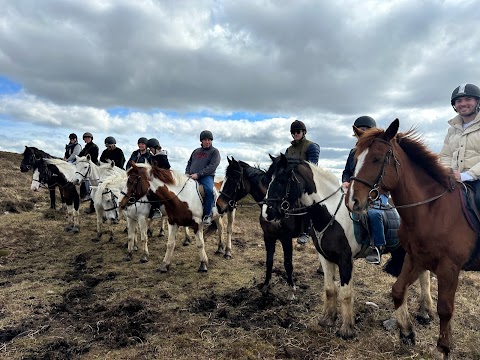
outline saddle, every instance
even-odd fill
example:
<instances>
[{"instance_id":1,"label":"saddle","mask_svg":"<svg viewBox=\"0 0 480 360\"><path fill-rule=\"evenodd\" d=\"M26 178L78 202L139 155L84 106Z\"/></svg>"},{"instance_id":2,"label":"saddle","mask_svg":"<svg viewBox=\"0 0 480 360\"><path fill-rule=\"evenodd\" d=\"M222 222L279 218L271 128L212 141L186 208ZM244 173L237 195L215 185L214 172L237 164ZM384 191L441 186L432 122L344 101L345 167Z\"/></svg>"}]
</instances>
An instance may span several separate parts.
<instances>
[{"instance_id":1,"label":"saddle","mask_svg":"<svg viewBox=\"0 0 480 360\"><path fill-rule=\"evenodd\" d=\"M467 182L464 182L460 194L463 212L471 228L475 231L480 234L480 212L479 210L480 204L476 203L476 191L475 193L476 188Z\"/></svg>"},{"instance_id":2,"label":"saddle","mask_svg":"<svg viewBox=\"0 0 480 360\"><path fill-rule=\"evenodd\" d=\"M396 249L400 244L398 236L398 231L400 224L400 218L396 208L389 208L382 211L382 216L384 227L384 232L386 243L386 253ZM362 258L368 253L371 241L367 215L354 215L353 222L354 220L354 234L357 241L362 247L359 253L354 258Z\"/></svg>"}]
</instances>

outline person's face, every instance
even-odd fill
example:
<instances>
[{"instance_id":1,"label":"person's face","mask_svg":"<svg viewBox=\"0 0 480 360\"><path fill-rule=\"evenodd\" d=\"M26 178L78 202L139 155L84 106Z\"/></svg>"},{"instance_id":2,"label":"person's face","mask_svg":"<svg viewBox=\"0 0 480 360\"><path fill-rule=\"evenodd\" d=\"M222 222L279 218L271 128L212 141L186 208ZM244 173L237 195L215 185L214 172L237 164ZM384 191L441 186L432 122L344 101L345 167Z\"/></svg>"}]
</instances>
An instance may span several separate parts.
<instances>
[{"instance_id":1,"label":"person's face","mask_svg":"<svg viewBox=\"0 0 480 360\"><path fill-rule=\"evenodd\" d=\"M115 149L115 144L106 144L106 146L107 150L111 150Z\"/></svg>"},{"instance_id":2,"label":"person's face","mask_svg":"<svg viewBox=\"0 0 480 360\"><path fill-rule=\"evenodd\" d=\"M209 148L212 146L212 140L207 138L206 138L202 140L201 139L201 144L202 148L208 149Z\"/></svg>"},{"instance_id":3,"label":"person's face","mask_svg":"<svg viewBox=\"0 0 480 360\"><path fill-rule=\"evenodd\" d=\"M478 100L476 98L467 96L466 96L461 97L456 99L454 104L457 111L459 115L464 116L468 116L472 114L475 110L476 105Z\"/></svg>"},{"instance_id":4,"label":"person's face","mask_svg":"<svg viewBox=\"0 0 480 360\"><path fill-rule=\"evenodd\" d=\"M142 152L146 150L146 144L144 143L138 143L138 147L141 152L142 150Z\"/></svg>"},{"instance_id":5,"label":"person's face","mask_svg":"<svg viewBox=\"0 0 480 360\"><path fill-rule=\"evenodd\" d=\"M88 137L83 137L84 142L86 143L90 143L92 140L92 138L87 136Z\"/></svg>"},{"instance_id":6,"label":"person's face","mask_svg":"<svg viewBox=\"0 0 480 360\"><path fill-rule=\"evenodd\" d=\"M293 139L297 141L302 139L304 135L304 134L303 130L295 130L291 132L291 134L293 138Z\"/></svg>"},{"instance_id":7,"label":"person's face","mask_svg":"<svg viewBox=\"0 0 480 360\"><path fill-rule=\"evenodd\" d=\"M77 139L76 138L72 138L71 140L70 138L70 143L73 143L77 141Z\"/></svg>"}]
</instances>

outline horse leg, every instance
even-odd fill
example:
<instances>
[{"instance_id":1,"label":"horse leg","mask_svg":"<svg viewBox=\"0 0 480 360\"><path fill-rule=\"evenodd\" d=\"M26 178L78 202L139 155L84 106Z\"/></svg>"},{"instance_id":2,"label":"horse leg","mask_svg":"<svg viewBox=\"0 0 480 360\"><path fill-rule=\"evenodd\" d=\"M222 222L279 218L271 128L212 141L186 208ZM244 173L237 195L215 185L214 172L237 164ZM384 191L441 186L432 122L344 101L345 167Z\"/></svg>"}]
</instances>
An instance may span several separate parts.
<instances>
[{"instance_id":1,"label":"horse leg","mask_svg":"<svg viewBox=\"0 0 480 360\"><path fill-rule=\"evenodd\" d=\"M167 223L168 219L167 218L162 216L160 229L158 237L162 237L166 234L165 233L164 229L166 225L164 225L169 223Z\"/></svg>"},{"instance_id":2,"label":"horse leg","mask_svg":"<svg viewBox=\"0 0 480 360\"><path fill-rule=\"evenodd\" d=\"M160 266L159 271L163 273L167 272L170 266L173 253L175 245L176 237L178 230L178 225L169 223L168 229L169 233L166 252L163 260Z\"/></svg>"},{"instance_id":3,"label":"horse leg","mask_svg":"<svg viewBox=\"0 0 480 360\"><path fill-rule=\"evenodd\" d=\"M65 231L70 232L73 230L74 224L74 219L73 221L74 213L74 209L73 205L67 205L67 225L64 229Z\"/></svg>"},{"instance_id":4,"label":"horse leg","mask_svg":"<svg viewBox=\"0 0 480 360\"><path fill-rule=\"evenodd\" d=\"M147 231L148 227L147 222L147 218L144 216L139 216L138 221L139 226L140 230L140 246L141 254L140 263L144 263L148 262L149 258L148 243L148 238Z\"/></svg>"},{"instance_id":5,"label":"horse leg","mask_svg":"<svg viewBox=\"0 0 480 360\"><path fill-rule=\"evenodd\" d=\"M337 289L334 282L335 268L335 264L330 262L320 255L321 265L323 269L324 273L324 298L322 314L319 320L319 324L322 326L326 326L330 327L335 325L335 321L337 316Z\"/></svg>"},{"instance_id":6,"label":"horse leg","mask_svg":"<svg viewBox=\"0 0 480 360\"><path fill-rule=\"evenodd\" d=\"M97 232L96 237L91 240L94 242L99 242L101 239L103 232L103 208L101 209L96 206L95 206L96 212L97 228ZM94 203L94 205L97 205L97 204Z\"/></svg>"},{"instance_id":7,"label":"horse leg","mask_svg":"<svg viewBox=\"0 0 480 360\"><path fill-rule=\"evenodd\" d=\"M454 309L454 299L458 283L458 278L460 269L453 264L447 261L437 267L438 291L437 311L440 321L440 333L437 342L437 350L443 354L444 359L448 359L451 348L451 322L450 324Z\"/></svg>"},{"instance_id":8,"label":"horse leg","mask_svg":"<svg viewBox=\"0 0 480 360\"><path fill-rule=\"evenodd\" d=\"M225 245L222 240L223 232L223 222L221 217L220 216L214 219L214 220L216 224L217 228L218 243L217 248L215 254L218 255L224 254L224 258L228 258Z\"/></svg>"},{"instance_id":9,"label":"horse leg","mask_svg":"<svg viewBox=\"0 0 480 360\"><path fill-rule=\"evenodd\" d=\"M412 323L409 316L407 302L406 300L408 287L417 280L417 278L426 270L415 264L410 254L406 253L404 262L401 273L392 287L392 293L395 309L395 316L400 332L400 338L403 343L409 345L415 345L415 335Z\"/></svg>"},{"instance_id":10,"label":"horse leg","mask_svg":"<svg viewBox=\"0 0 480 360\"><path fill-rule=\"evenodd\" d=\"M131 261L133 257L133 252L136 239L137 225L137 221L127 216L128 239L127 251L127 255L125 257L125 261Z\"/></svg>"},{"instance_id":11,"label":"horse leg","mask_svg":"<svg viewBox=\"0 0 480 360\"><path fill-rule=\"evenodd\" d=\"M49 186L50 203L50 208L55 210L56 208L56 187L50 188Z\"/></svg>"},{"instance_id":12,"label":"horse leg","mask_svg":"<svg viewBox=\"0 0 480 360\"><path fill-rule=\"evenodd\" d=\"M430 323L433 316L433 303L431 295L430 276L430 271L425 271L419 275L419 281L421 290L420 295L419 310L417 314L416 318L419 323L423 325L427 325Z\"/></svg>"},{"instance_id":13,"label":"horse leg","mask_svg":"<svg viewBox=\"0 0 480 360\"><path fill-rule=\"evenodd\" d=\"M184 241L182 245L185 246L186 246L190 245L191 241L191 237L189 227L185 227L185 237Z\"/></svg>"},{"instance_id":14,"label":"horse leg","mask_svg":"<svg viewBox=\"0 0 480 360\"><path fill-rule=\"evenodd\" d=\"M231 210L233 211L228 211L227 214L227 234L225 252L224 258L227 259L231 259L232 257L231 250L232 252L232 240L233 226L235 218L235 215L236 209Z\"/></svg>"},{"instance_id":15,"label":"horse leg","mask_svg":"<svg viewBox=\"0 0 480 360\"><path fill-rule=\"evenodd\" d=\"M293 281L293 255L292 257L293 252L292 237L288 236L281 239L282 246L284 255L284 266L287 276L287 282L289 286L289 290L287 295L287 299L291 301L295 299L295 294L296 288Z\"/></svg>"},{"instance_id":16,"label":"horse leg","mask_svg":"<svg viewBox=\"0 0 480 360\"><path fill-rule=\"evenodd\" d=\"M196 233L195 233L197 249L199 250L200 264L199 269L198 267L198 272L207 272L208 268L208 258L205 249L205 247L203 235L203 225L204 224L200 225Z\"/></svg>"},{"instance_id":17,"label":"horse leg","mask_svg":"<svg viewBox=\"0 0 480 360\"><path fill-rule=\"evenodd\" d=\"M354 323L353 300L353 261L350 255L349 257L340 260L339 264L340 282L339 295L341 319L341 326L337 333L338 336L344 339L349 339L354 337Z\"/></svg>"},{"instance_id":18,"label":"horse leg","mask_svg":"<svg viewBox=\"0 0 480 360\"><path fill-rule=\"evenodd\" d=\"M266 251L266 272L265 279L264 283L262 287L262 291L264 294L269 292L271 278L272 277L273 263L275 251L275 247L276 239L270 239L264 234L264 240Z\"/></svg>"}]
</instances>

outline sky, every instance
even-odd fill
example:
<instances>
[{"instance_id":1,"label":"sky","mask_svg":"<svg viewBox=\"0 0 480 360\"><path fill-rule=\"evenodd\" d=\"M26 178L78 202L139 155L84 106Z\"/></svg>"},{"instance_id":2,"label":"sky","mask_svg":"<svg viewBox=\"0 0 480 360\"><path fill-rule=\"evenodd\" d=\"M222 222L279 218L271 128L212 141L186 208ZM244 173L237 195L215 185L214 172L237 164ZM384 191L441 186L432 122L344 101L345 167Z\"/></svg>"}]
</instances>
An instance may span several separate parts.
<instances>
[{"instance_id":1,"label":"sky","mask_svg":"<svg viewBox=\"0 0 480 360\"><path fill-rule=\"evenodd\" d=\"M321 146L319 165L340 177L350 150L355 142L351 125L358 116L368 115L376 119L378 127L385 128L397 117L400 121L400 132L416 127L432 151L440 151L448 126L447 121L456 115L449 102L453 89L463 83L480 83L478 20L478 1L455 0L329 1L307 0L156 0L0 0L0 150L22 153L25 146L35 146L55 156L62 156L70 133L81 135L87 131L93 133L95 143L103 150L105 137L113 135L127 158L135 150L138 137L155 137L168 152L172 168L183 172L192 151L200 145L199 134L204 129L211 130L222 160L216 175L224 175L228 156L264 168L270 165L269 154L277 155L290 145L290 123L297 118L307 125L307 137Z\"/></svg>"}]
</instances>

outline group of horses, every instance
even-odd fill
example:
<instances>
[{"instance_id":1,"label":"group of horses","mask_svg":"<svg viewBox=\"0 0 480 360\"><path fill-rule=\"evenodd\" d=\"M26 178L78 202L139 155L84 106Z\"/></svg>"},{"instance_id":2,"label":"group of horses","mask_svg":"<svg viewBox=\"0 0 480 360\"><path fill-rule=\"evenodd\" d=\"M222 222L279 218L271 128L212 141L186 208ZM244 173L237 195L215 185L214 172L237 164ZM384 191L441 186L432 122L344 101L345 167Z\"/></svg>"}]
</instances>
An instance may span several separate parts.
<instances>
[{"instance_id":1,"label":"group of horses","mask_svg":"<svg viewBox=\"0 0 480 360\"><path fill-rule=\"evenodd\" d=\"M280 240L283 249L284 263L289 288L288 299L295 299L295 285L293 280L292 239L300 234L304 216L308 215L312 222L311 234L324 274L324 300L320 324L328 326L335 325L338 302L340 306L340 325L337 334L343 338L354 337L353 284L354 259L364 255L364 248L354 237L352 213L365 214L374 203L379 193L388 191L401 218L398 234L401 246L391 250L391 258L384 267L385 272L398 277L392 288L396 319L402 342L411 345L415 344L415 336L406 301L407 288L419 278L421 290L420 305L417 317L421 322L429 322L433 313L433 303L430 292L430 271L436 274L438 281L437 313L440 319L440 332L436 347L446 360L451 352L451 320L454 307L454 299L460 270L480 270L480 243L478 234L464 215L462 184L454 182L451 175L439 162L437 156L428 149L414 132L398 133L399 123L397 118L386 130L370 129L364 132L355 128L359 140L356 153L357 165L348 190L344 192L337 178L329 171L305 161L283 156L271 157L272 163L267 171L229 157L224 181L219 190L215 190L216 205L213 215L219 234L217 253L232 258L232 233L237 203L250 194L259 207L259 220L263 233L266 252L266 272L262 290L268 292L272 275L276 240ZM198 183L182 173L144 164L133 164L128 173L120 175L122 181L115 182L112 176L96 185L94 199L105 205L101 216L119 210L137 212L148 205L151 197L161 201L168 223L169 233L166 252L159 270L166 273L171 265L178 226L188 226L194 231L200 262L198 272L206 272L208 268L208 257L205 250L203 222L202 190ZM69 179L65 172L53 170L58 164L43 154L32 154L31 148L26 148L21 167L23 172L31 168L42 174L37 180L51 188L54 184L65 190L68 182L76 184L96 169L91 165L80 169L82 158L76 165L76 180ZM227 236L224 244L221 234L223 213L227 216ZM146 234L141 234L145 239L142 260L147 261ZM339 271L340 283L338 290L334 280L336 267ZM74 197L74 208L78 211L78 197ZM72 200L63 191L67 204ZM129 237L129 257L132 250ZM47 167L48 177L42 167ZM51 180L55 173L57 180Z\"/></svg>"}]
</instances>

